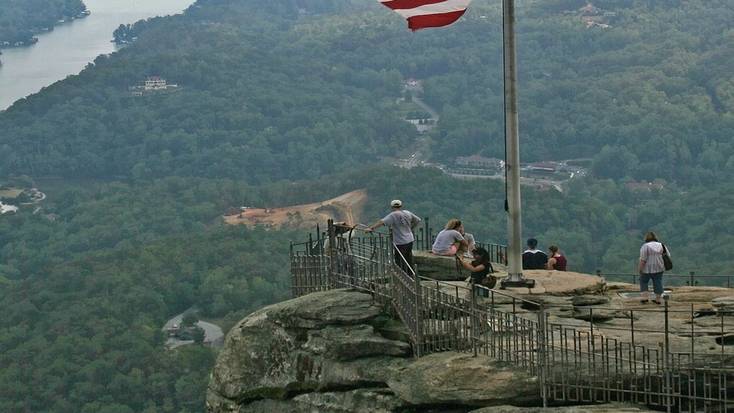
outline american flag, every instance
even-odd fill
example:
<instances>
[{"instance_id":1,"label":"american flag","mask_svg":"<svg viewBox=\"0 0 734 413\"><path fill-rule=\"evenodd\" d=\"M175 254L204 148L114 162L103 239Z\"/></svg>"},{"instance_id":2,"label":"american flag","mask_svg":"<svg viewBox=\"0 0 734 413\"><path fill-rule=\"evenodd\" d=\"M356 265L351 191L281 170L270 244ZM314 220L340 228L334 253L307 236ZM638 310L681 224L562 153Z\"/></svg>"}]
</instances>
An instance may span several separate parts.
<instances>
[{"instance_id":1,"label":"american flag","mask_svg":"<svg viewBox=\"0 0 734 413\"><path fill-rule=\"evenodd\" d=\"M471 0L377 0L387 7L393 10L408 20L408 26L412 31L430 27L440 27L448 25L459 19L465 12Z\"/></svg>"}]
</instances>

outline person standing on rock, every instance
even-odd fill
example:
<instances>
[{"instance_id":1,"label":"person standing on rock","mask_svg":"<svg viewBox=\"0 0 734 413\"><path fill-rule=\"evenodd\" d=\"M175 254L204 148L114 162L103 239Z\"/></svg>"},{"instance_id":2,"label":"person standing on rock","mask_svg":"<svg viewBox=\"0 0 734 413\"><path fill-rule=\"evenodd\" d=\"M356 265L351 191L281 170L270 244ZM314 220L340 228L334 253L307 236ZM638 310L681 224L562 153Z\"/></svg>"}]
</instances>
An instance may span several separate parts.
<instances>
[{"instance_id":1,"label":"person standing on rock","mask_svg":"<svg viewBox=\"0 0 734 413\"><path fill-rule=\"evenodd\" d=\"M639 278L641 297L641 303L646 304L649 299L648 284L651 279L653 283L653 295L652 299L655 304L660 304L660 298L663 293L663 284L662 279L665 268L663 257L664 253L669 255L669 252L663 244L659 242L654 232L647 232L645 236L645 241L640 250L639 268L640 280Z\"/></svg>"},{"instance_id":2,"label":"person standing on rock","mask_svg":"<svg viewBox=\"0 0 734 413\"><path fill-rule=\"evenodd\" d=\"M415 239L413 229L420 224L421 219L410 211L402 209L402 201L397 199L390 202L390 206L392 211L385 217L366 229L367 232L371 232L384 225L388 227L392 232L393 240L397 250L393 257L396 264L408 273L413 272L414 264L412 249L413 243ZM406 267L409 266L410 270Z\"/></svg>"},{"instance_id":3,"label":"person standing on rock","mask_svg":"<svg viewBox=\"0 0 734 413\"><path fill-rule=\"evenodd\" d=\"M536 238L531 238L527 240L528 249L522 254L522 259L523 269L546 269L546 265L548 261L548 256L542 251L537 249L538 242Z\"/></svg>"}]
</instances>

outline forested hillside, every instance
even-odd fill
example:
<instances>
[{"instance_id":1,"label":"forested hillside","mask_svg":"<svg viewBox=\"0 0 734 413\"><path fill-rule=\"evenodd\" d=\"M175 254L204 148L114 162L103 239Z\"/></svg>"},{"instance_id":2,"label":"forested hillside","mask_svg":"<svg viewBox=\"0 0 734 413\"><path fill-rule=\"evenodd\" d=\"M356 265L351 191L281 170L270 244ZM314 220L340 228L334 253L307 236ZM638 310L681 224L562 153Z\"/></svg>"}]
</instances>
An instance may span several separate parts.
<instances>
[{"instance_id":1,"label":"forested hillside","mask_svg":"<svg viewBox=\"0 0 734 413\"><path fill-rule=\"evenodd\" d=\"M398 169L380 161L414 152L418 132L400 117L397 101L406 78L424 79L424 99L441 113L438 127L427 135L433 158L443 162L459 155L502 156L501 24L498 3L476 0L465 17L449 28L410 33L402 19L376 3L353 0L201 0L183 15L149 20L124 28L135 41L114 55L101 57L81 73L49 87L0 113L0 179L25 174L49 195L39 211L0 216L0 342L0 412L201 412L213 351L196 345L166 352L161 328L169 317L195 306L202 317L228 328L246 313L288 296L288 241L304 238L303 232L223 227L220 215L231 206L269 207L314 202L360 188L368 190L367 220L382 217L389 199L402 198L408 209L431 220L435 229L451 217L461 217L478 239L505 243L504 184L496 180L461 181L430 168ZM562 246L574 271L633 271L643 231L655 228L671 248L677 271L732 273L729 254L734 150L734 79L729 68L734 57L733 11L728 1L597 0L594 11L582 12L585 0L522 1L519 22L522 158L527 161L593 157L592 175L571 180L562 192L524 189L524 235ZM157 75L178 86L175 90L135 96L129 88ZM639 191L625 185L629 179L665 179L661 188Z\"/></svg>"},{"instance_id":2,"label":"forested hillside","mask_svg":"<svg viewBox=\"0 0 734 413\"><path fill-rule=\"evenodd\" d=\"M51 208L58 217L53 223L43 214L22 214L0 217L0 285L3 291L0 306L5 315L0 322L0 412L46 411L61 412L202 412L207 376L214 358L212 349L196 346L167 351L163 347L166 337L160 329L168 318L193 306L200 310L200 316L215 321L227 328L250 311L288 296L287 244L296 234L222 227L218 220L222 208L244 199L255 203L264 202L257 192L235 182L171 178L152 184L132 186L123 183L62 190Z\"/></svg>"},{"instance_id":3,"label":"forested hillside","mask_svg":"<svg viewBox=\"0 0 734 413\"><path fill-rule=\"evenodd\" d=\"M332 172L357 161L364 162L397 151L414 137L414 132L392 114L403 78L425 79L427 99L443 116L434 138L434 157L440 160L479 152L493 156L502 156L501 51L499 11L494 3L478 2L460 23L447 29L410 33L378 5L351 6L349 2L291 2L265 6L254 1L204 2L185 15L134 28L141 39L111 59L99 57L93 69L15 107L0 118L1 146L9 155L0 160L0 174L23 173L34 175L159 177L164 175L223 176L258 181ZM686 184L731 177L734 166L731 138L734 85L728 65L734 58L734 34L729 25L734 13L727 1L601 1L594 2L609 28L587 27L578 11L579 1L534 2L523 5L519 19L523 155L527 161L575 157L595 157L594 171L601 177L675 180ZM178 93L132 99L127 89L153 74L182 86Z\"/></svg>"},{"instance_id":4,"label":"forested hillside","mask_svg":"<svg viewBox=\"0 0 734 413\"><path fill-rule=\"evenodd\" d=\"M26 43L37 33L45 29L52 28L59 20L77 16L87 8L81 0L0 0L0 48L13 45L17 42Z\"/></svg>"}]
</instances>

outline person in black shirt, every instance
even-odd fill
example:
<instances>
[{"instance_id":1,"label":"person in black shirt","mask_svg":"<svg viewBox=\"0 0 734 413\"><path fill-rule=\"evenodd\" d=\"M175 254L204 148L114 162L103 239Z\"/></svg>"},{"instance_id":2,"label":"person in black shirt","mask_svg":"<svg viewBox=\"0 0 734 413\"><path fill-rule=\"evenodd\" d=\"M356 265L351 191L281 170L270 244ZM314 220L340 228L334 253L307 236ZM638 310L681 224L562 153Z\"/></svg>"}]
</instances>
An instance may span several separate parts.
<instances>
[{"instance_id":1,"label":"person in black shirt","mask_svg":"<svg viewBox=\"0 0 734 413\"><path fill-rule=\"evenodd\" d=\"M542 251L537 249L538 240L531 238L527 240L528 249L523 253L522 257L523 269L545 269L548 260L548 256Z\"/></svg>"},{"instance_id":2,"label":"person in black shirt","mask_svg":"<svg viewBox=\"0 0 734 413\"><path fill-rule=\"evenodd\" d=\"M463 267L471 272L472 283L475 284L475 293L481 296L487 297L489 295L486 289L476 287L476 285L482 285L490 289L493 288L496 282L496 278L491 275L494 271L490 261L490 255L486 249L479 247L472 251L472 253L474 260L470 262L463 260L458 254L456 258Z\"/></svg>"}]
</instances>

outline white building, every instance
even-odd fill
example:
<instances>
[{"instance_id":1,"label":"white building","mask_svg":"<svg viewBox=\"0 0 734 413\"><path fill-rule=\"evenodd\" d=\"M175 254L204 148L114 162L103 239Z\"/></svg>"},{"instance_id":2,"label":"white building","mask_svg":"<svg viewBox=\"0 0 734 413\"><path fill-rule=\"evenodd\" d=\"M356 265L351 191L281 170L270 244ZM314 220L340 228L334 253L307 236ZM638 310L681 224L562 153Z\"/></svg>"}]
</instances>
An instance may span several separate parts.
<instances>
[{"instance_id":1,"label":"white building","mask_svg":"<svg viewBox=\"0 0 734 413\"><path fill-rule=\"evenodd\" d=\"M144 87L145 90L165 90L168 86L166 80L161 78L157 76L152 76L154 77L149 77L145 80Z\"/></svg>"},{"instance_id":2,"label":"white building","mask_svg":"<svg viewBox=\"0 0 734 413\"><path fill-rule=\"evenodd\" d=\"M7 205L0 202L0 214L5 215L3 214L10 213L17 213L18 209L18 207L13 205Z\"/></svg>"}]
</instances>

